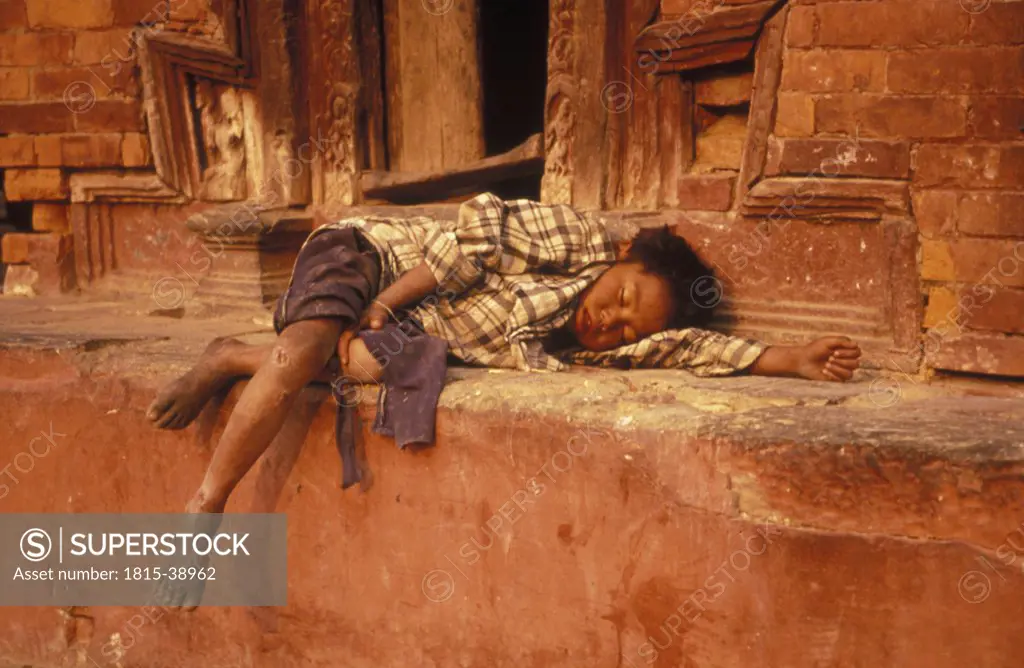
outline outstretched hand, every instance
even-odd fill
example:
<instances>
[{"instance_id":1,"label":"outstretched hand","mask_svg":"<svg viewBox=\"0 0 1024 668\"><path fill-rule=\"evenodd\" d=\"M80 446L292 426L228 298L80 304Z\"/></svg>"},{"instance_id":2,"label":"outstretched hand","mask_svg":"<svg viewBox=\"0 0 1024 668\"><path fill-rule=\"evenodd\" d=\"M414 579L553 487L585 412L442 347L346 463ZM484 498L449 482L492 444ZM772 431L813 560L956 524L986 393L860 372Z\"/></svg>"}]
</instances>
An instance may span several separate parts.
<instances>
[{"instance_id":1,"label":"outstretched hand","mask_svg":"<svg viewBox=\"0 0 1024 668\"><path fill-rule=\"evenodd\" d=\"M820 338L801 346L771 346L757 359L751 368L751 372L756 375L799 377L811 380L842 382L850 380L859 366L862 349L853 341L845 336L829 336Z\"/></svg>"},{"instance_id":2,"label":"outstretched hand","mask_svg":"<svg viewBox=\"0 0 1024 668\"><path fill-rule=\"evenodd\" d=\"M858 345L847 337L832 336L820 338L795 350L796 373L801 377L813 380L827 380L841 382L848 381L859 367L861 351Z\"/></svg>"}]
</instances>

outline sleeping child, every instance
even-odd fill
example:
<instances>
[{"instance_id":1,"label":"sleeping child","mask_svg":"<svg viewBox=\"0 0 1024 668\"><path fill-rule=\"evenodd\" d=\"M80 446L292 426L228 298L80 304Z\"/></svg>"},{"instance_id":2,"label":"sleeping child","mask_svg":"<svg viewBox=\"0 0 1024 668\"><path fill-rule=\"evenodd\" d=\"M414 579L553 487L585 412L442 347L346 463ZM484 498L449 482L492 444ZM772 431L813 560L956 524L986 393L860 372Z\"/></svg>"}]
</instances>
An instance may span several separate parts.
<instances>
[{"instance_id":1,"label":"sleeping child","mask_svg":"<svg viewBox=\"0 0 1024 668\"><path fill-rule=\"evenodd\" d=\"M859 364L860 348L847 337L829 336L801 346L774 346L700 329L710 314L691 299L695 281L711 274L685 240L666 229L644 229L618 253L602 223L565 205L544 205L527 200L505 201L486 193L461 205L457 220L364 218L348 219L318 227L301 247L288 288L279 300L273 319L278 338L272 345L254 346L223 338L211 343L193 369L161 391L147 416L159 428L182 429L193 421L210 398L240 377L252 376L230 416L202 482L186 508L191 513L222 513L233 489L275 438L303 386L318 378L376 382L389 362L367 344L365 335L400 321L440 344L442 352L469 364L524 370L563 370L574 364L628 368L681 368L703 376L742 374L797 377L822 381L848 381ZM444 365L440 365L438 386L443 385Z\"/></svg>"}]
</instances>

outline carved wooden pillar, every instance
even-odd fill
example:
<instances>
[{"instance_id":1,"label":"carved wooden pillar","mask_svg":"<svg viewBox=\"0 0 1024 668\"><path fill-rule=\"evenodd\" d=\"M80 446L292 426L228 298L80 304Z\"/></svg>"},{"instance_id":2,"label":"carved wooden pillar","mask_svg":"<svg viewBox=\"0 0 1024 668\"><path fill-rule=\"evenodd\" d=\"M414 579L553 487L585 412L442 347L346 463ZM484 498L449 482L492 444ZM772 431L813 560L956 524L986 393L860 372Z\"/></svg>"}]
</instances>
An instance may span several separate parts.
<instances>
[{"instance_id":1,"label":"carved wooden pillar","mask_svg":"<svg viewBox=\"0 0 1024 668\"><path fill-rule=\"evenodd\" d=\"M547 92L545 108L545 170L541 186L541 198L546 203L568 203L585 208L602 208L606 185L604 145L606 131L607 107L605 84L608 65L606 54L610 37L608 15L604 0L552 0L550 7ZM588 147L581 151L575 150L575 146Z\"/></svg>"},{"instance_id":2,"label":"carved wooden pillar","mask_svg":"<svg viewBox=\"0 0 1024 668\"><path fill-rule=\"evenodd\" d=\"M550 6L547 97L545 105L545 170L541 186L541 199L547 203L572 203L573 171L573 148L579 93L575 70L577 39L575 32L575 20L576 0L553 0Z\"/></svg>"},{"instance_id":3,"label":"carved wooden pillar","mask_svg":"<svg viewBox=\"0 0 1024 668\"><path fill-rule=\"evenodd\" d=\"M354 14L355 0L306 0L307 20L309 108L314 205L328 210L351 205L357 197L356 186L357 175L355 133L356 114L359 86L359 69L354 34Z\"/></svg>"},{"instance_id":4,"label":"carved wooden pillar","mask_svg":"<svg viewBox=\"0 0 1024 668\"><path fill-rule=\"evenodd\" d=\"M256 65L258 81L255 100L259 113L246 115L259 117L251 131L259 134L247 140L247 152L259 167L254 171L260 182L257 187L258 195L269 206L291 206L308 204L310 200L311 171L307 151L314 148L308 134L304 87L299 75L301 71L300 54L296 45L307 37L296 28L296 16L301 10L301 0L260 0L248 3L247 11L255 12ZM343 5L347 3L334 1L320 4ZM317 38L313 48L320 48L321 42Z\"/></svg>"}]
</instances>

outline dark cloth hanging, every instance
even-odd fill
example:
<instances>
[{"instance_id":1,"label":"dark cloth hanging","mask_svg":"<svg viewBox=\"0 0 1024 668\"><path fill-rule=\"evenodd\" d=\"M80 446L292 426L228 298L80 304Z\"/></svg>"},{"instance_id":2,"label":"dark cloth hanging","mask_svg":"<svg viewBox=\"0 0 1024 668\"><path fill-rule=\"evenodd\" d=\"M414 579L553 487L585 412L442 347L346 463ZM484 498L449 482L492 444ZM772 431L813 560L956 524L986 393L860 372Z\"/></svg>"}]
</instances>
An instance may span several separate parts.
<instances>
[{"instance_id":1,"label":"dark cloth hanging","mask_svg":"<svg viewBox=\"0 0 1024 668\"><path fill-rule=\"evenodd\" d=\"M446 341L426 334L409 320L404 320L400 325L389 324L380 330L363 330L359 335L383 369L375 419L372 428L374 433L393 437L400 449L412 444L432 445L435 438L437 402L446 377L448 345ZM347 488L361 481L363 474L356 457L355 447L358 428L355 412L361 392L354 381L342 377L332 385L338 408L336 423L336 443L343 462L342 488Z\"/></svg>"}]
</instances>

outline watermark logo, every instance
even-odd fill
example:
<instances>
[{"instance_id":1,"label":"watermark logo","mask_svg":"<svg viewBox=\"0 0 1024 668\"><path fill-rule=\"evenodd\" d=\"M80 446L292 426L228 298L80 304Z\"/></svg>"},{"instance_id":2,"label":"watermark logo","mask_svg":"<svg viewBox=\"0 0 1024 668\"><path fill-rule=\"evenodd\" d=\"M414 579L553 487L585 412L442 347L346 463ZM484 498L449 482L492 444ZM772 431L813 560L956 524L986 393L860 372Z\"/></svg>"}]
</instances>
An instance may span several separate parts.
<instances>
[{"instance_id":1,"label":"watermark logo","mask_svg":"<svg viewBox=\"0 0 1024 668\"><path fill-rule=\"evenodd\" d=\"M455 589L455 582L453 576L447 571L440 569L436 569L429 572L424 576L421 587L425 597L432 602L437 603L441 603L450 599L454 593Z\"/></svg>"},{"instance_id":2,"label":"watermark logo","mask_svg":"<svg viewBox=\"0 0 1024 668\"><path fill-rule=\"evenodd\" d=\"M168 276L160 279L153 285L152 296L154 301L161 310L171 310L179 307L185 302L185 289L183 284L178 278Z\"/></svg>"},{"instance_id":3,"label":"watermark logo","mask_svg":"<svg viewBox=\"0 0 1024 668\"><path fill-rule=\"evenodd\" d=\"M967 602L973 604L981 603L988 599L991 592L991 581L988 576L980 571L973 570L965 573L960 579L958 583L958 591L961 597Z\"/></svg>"},{"instance_id":4,"label":"watermark logo","mask_svg":"<svg viewBox=\"0 0 1024 668\"><path fill-rule=\"evenodd\" d=\"M52 550L52 540L47 532L38 528L34 528L26 531L22 536L20 542L20 547L22 555L26 560L36 563L45 560L50 554Z\"/></svg>"},{"instance_id":5,"label":"watermark logo","mask_svg":"<svg viewBox=\"0 0 1024 668\"><path fill-rule=\"evenodd\" d=\"M63 96L63 100L66 107L74 114L81 114L86 113L92 109L96 103L97 97L95 88L89 83L84 81L74 81L65 90Z\"/></svg>"},{"instance_id":6,"label":"watermark logo","mask_svg":"<svg viewBox=\"0 0 1024 668\"><path fill-rule=\"evenodd\" d=\"M420 0L425 10L429 13L436 16L441 16L448 13L454 6L454 0Z\"/></svg>"},{"instance_id":7,"label":"watermark logo","mask_svg":"<svg viewBox=\"0 0 1024 668\"><path fill-rule=\"evenodd\" d=\"M635 99L635 95L630 85L624 81L613 81L603 86L600 97L602 104L607 111L614 114L621 114L628 110L632 105Z\"/></svg>"},{"instance_id":8,"label":"watermark logo","mask_svg":"<svg viewBox=\"0 0 1024 668\"><path fill-rule=\"evenodd\" d=\"M959 3L962 9L971 14L979 14L984 12L991 6L991 0L960 0Z\"/></svg>"},{"instance_id":9,"label":"watermark logo","mask_svg":"<svg viewBox=\"0 0 1024 668\"><path fill-rule=\"evenodd\" d=\"M701 308L708 309L713 308L721 302L724 292L724 287L721 281L713 276L708 275L697 278L692 284L690 290L691 301L697 306Z\"/></svg>"},{"instance_id":10,"label":"watermark logo","mask_svg":"<svg viewBox=\"0 0 1024 668\"><path fill-rule=\"evenodd\" d=\"M896 378L880 377L873 380L869 388L868 397L873 404L881 408L887 408L892 406L899 402L902 396L902 386Z\"/></svg>"}]
</instances>

